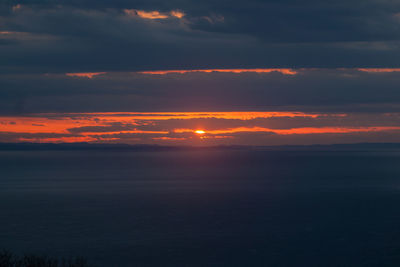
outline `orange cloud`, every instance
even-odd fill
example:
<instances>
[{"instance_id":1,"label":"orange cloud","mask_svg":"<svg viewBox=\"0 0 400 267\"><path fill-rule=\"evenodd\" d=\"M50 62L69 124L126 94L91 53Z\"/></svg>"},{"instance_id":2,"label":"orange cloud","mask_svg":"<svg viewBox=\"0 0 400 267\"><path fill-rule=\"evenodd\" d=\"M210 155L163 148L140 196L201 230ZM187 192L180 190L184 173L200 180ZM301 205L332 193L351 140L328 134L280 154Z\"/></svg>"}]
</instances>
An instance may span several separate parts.
<instances>
[{"instance_id":1,"label":"orange cloud","mask_svg":"<svg viewBox=\"0 0 400 267\"><path fill-rule=\"evenodd\" d=\"M298 73L297 71L293 69L281 68L258 68L254 69L205 69L183 70L165 70L149 71L145 71L139 72L137 73L144 74L160 75L173 74L175 73L180 74L191 73L195 72L208 73L218 72L223 73L264 73L278 72L287 75L294 75Z\"/></svg>"},{"instance_id":2,"label":"orange cloud","mask_svg":"<svg viewBox=\"0 0 400 267\"><path fill-rule=\"evenodd\" d=\"M169 131L153 131L135 130L130 130L128 131L119 131L101 132L83 132L80 134L91 135L89 136L106 135L110 135L126 133L143 134L169 134Z\"/></svg>"},{"instance_id":3,"label":"orange cloud","mask_svg":"<svg viewBox=\"0 0 400 267\"><path fill-rule=\"evenodd\" d=\"M400 72L400 68L358 68L357 70L359 71L371 73L385 73L396 72Z\"/></svg>"},{"instance_id":4,"label":"orange cloud","mask_svg":"<svg viewBox=\"0 0 400 267\"><path fill-rule=\"evenodd\" d=\"M93 126L94 122L83 119L84 120L73 120L69 118L55 119L51 119L43 117L0 117L0 132L23 133L65 133L69 132L65 129L81 126Z\"/></svg>"},{"instance_id":5,"label":"orange cloud","mask_svg":"<svg viewBox=\"0 0 400 267\"><path fill-rule=\"evenodd\" d=\"M68 129L90 126L108 126L113 123L137 125L137 122L144 121L186 120L195 119L212 119L243 120L243 121L261 118L281 118L285 117L292 118L314 118L330 116L331 117L345 117L346 114L325 114L294 112L180 112L174 113L170 112L150 113L149 112L137 113L122 112L120 113L84 113L48 114L38 114L27 117L0 117L0 132L29 133L69 133ZM158 131L155 133L167 133L164 131ZM135 131L138 133L143 133L145 132Z\"/></svg>"},{"instance_id":6,"label":"orange cloud","mask_svg":"<svg viewBox=\"0 0 400 267\"><path fill-rule=\"evenodd\" d=\"M262 127L238 127L234 128L215 130L204 130L206 134L216 135L223 134L228 134L246 132L261 132L272 133L281 135L304 134L328 134L343 133L370 132L388 131L395 130L400 130L400 127L362 127L358 128L326 127L315 128L313 127L296 128L286 129L274 129ZM174 132L177 133L196 133L196 130L192 129L175 129Z\"/></svg>"},{"instance_id":7,"label":"orange cloud","mask_svg":"<svg viewBox=\"0 0 400 267\"><path fill-rule=\"evenodd\" d=\"M94 78L96 76L101 75L107 73L105 72L92 72L88 73L67 73L65 74L66 76L75 77L89 78L90 79Z\"/></svg>"},{"instance_id":8,"label":"orange cloud","mask_svg":"<svg viewBox=\"0 0 400 267\"><path fill-rule=\"evenodd\" d=\"M32 142L122 142L181 141L189 142L200 139L213 140L234 139L233 143L238 137L231 135L237 133L248 133L244 140L251 140L253 133L275 134L280 136L318 134L343 134L400 131L400 126L393 120L393 124L369 125L367 120L365 127L351 127L351 122L361 125L356 117L345 114L328 114L293 112L167 112L153 113L149 112L135 113L125 112L115 113L97 113L33 114L29 116L8 116L0 117L0 137L7 138L1 140L8 140ZM302 121L295 119L307 118L307 125L315 120L316 125L320 125L325 120L322 127L299 127L287 128L292 121L297 125ZM287 123L281 128L264 126L270 121L262 120L266 118L276 118L270 122L277 123L281 117ZM208 119L213 119L214 128L209 130L205 127ZM350 126L329 126L329 121L337 125L343 120L343 125L350 125ZM221 128L215 128L216 123L215 119L221 120ZM230 123L236 127L229 127Z\"/></svg>"},{"instance_id":9,"label":"orange cloud","mask_svg":"<svg viewBox=\"0 0 400 267\"><path fill-rule=\"evenodd\" d=\"M74 77L87 78L92 79L96 76L104 74L106 74L106 72L77 72L73 73L66 73L64 74L70 77Z\"/></svg>"},{"instance_id":10,"label":"orange cloud","mask_svg":"<svg viewBox=\"0 0 400 267\"><path fill-rule=\"evenodd\" d=\"M134 73L152 75L182 74L193 73L232 73L236 74L247 73L270 73L277 72L286 75L295 75L302 71L312 71L323 70L325 69L305 68L296 69L290 68L236 68L226 69L215 68L211 69L191 69L159 70L139 71ZM158 19L167 18L171 16L173 17L182 18L185 14L180 11L172 11L169 13L159 13L158 11L146 12L144 14L138 11L134 10L128 10L127 13L133 13L138 16L142 16L151 19ZM370 73L383 73L400 72L400 68L339 68L335 70L346 71L358 71ZM78 77L92 78L98 75L106 74L108 72L88 72L84 73L66 73L67 76ZM22 32L4 31L0 31L0 35L22 35L27 34Z\"/></svg>"},{"instance_id":11,"label":"orange cloud","mask_svg":"<svg viewBox=\"0 0 400 267\"><path fill-rule=\"evenodd\" d=\"M389 131L396 130L400 130L400 127L368 127L352 128L330 127L314 128L311 127L307 128L301 128L285 129L273 130L274 133L283 135L298 134L335 134L340 133L338 134L353 133L372 132Z\"/></svg>"},{"instance_id":12,"label":"orange cloud","mask_svg":"<svg viewBox=\"0 0 400 267\"><path fill-rule=\"evenodd\" d=\"M181 138L165 137L155 137L151 139L156 140L171 140L175 141L180 140L186 140L186 138Z\"/></svg>"},{"instance_id":13,"label":"orange cloud","mask_svg":"<svg viewBox=\"0 0 400 267\"><path fill-rule=\"evenodd\" d=\"M310 113L298 112L287 112L283 111L275 112L260 112L256 111L254 112L241 111L237 112L139 112L141 113L124 112L112 113L114 112L104 113L86 113L82 114L78 113L70 113L65 115L80 116L80 115L91 116L96 116L105 120L114 121L125 121L123 122L134 120L159 120L182 119L203 119L210 118L221 119L244 120L249 120L259 118L288 117L292 118L299 117L306 117L313 118L330 116L331 117L345 117L348 115L343 113L333 114Z\"/></svg>"},{"instance_id":14,"label":"orange cloud","mask_svg":"<svg viewBox=\"0 0 400 267\"><path fill-rule=\"evenodd\" d=\"M167 19L173 17L181 19L185 16L185 13L181 11L177 10L170 11L169 13L165 13L158 11L148 11L132 9L123 9L124 13L130 16L137 16L144 19L149 19L153 20L158 19Z\"/></svg>"},{"instance_id":15,"label":"orange cloud","mask_svg":"<svg viewBox=\"0 0 400 267\"><path fill-rule=\"evenodd\" d=\"M170 12L171 16L181 19L182 18L185 16L185 13L181 11L177 10L172 11Z\"/></svg>"},{"instance_id":16,"label":"orange cloud","mask_svg":"<svg viewBox=\"0 0 400 267\"><path fill-rule=\"evenodd\" d=\"M22 142L31 142L50 143L69 143L88 142L92 142L98 140L95 138L88 137L84 136L86 137L65 137L45 138L19 138L19 141Z\"/></svg>"},{"instance_id":17,"label":"orange cloud","mask_svg":"<svg viewBox=\"0 0 400 267\"><path fill-rule=\"evenodd\" d=\"M200 136L200 139L232 139L235 137L231 136L215 135L203 135L205 136Z\"/></svg>"},{"instance_id":18,"label":"orange cloud","mask_svg":"<svg viewBox=\"0 0 400 267\"><path fill-rule=\"evenodd\" d=\"M168 15L163 14L158 11L152 11L148 12L140 10L137 10L137 15L142 18L151 19L165 19L169 17Z\"/></svg>"}]
</instances>

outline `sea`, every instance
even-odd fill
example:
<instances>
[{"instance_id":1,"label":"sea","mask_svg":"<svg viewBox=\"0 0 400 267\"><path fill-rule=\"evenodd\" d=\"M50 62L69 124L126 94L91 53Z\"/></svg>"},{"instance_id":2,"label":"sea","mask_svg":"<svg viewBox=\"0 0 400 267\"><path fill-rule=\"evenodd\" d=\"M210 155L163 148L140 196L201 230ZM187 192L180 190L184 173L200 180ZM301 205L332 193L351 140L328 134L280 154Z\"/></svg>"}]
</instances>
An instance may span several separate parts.
<instances>
[{"instance_id":1,"label":"sea","mask_svg":"<svg viewBox=\"0 0 400 267\"><path fill-rule=\"evenodd\" d=\"M256 148L151 150L84 149L12 150L4 149L0 151L0 248L21 255L25 253L58 257L84 256L93 267L160 266L228 266L324 266L400 266L400 150L360 149L270 149Z\"/></svg>"}]
</instances>

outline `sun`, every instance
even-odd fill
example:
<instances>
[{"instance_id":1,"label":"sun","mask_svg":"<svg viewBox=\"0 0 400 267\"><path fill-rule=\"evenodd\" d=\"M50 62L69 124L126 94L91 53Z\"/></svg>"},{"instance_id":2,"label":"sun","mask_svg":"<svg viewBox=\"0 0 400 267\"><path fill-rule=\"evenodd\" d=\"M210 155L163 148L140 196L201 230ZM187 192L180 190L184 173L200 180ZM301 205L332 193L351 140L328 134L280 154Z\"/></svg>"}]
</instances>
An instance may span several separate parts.
<instances>
[{"instance_id":1,"label":"sun","mask_svg":"<svg viewBox=\"0 0 400 267\"><path fill-rule=\"evenodd\" d=\"M200 135L205 134L205 131L203 130L196 130L195 133Z\"/></svg>"}]
</instances>

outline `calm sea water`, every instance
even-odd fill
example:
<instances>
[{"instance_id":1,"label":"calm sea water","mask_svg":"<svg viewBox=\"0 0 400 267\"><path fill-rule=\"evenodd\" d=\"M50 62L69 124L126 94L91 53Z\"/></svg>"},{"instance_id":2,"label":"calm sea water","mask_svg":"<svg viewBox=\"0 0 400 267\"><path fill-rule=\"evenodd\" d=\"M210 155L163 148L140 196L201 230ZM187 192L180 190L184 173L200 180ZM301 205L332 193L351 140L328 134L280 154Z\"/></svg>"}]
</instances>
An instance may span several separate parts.
<instances>
[{"instance_id":1,"label":"calm sea water","mask_svg":"<svg viewBox=\"0 0 400 267\"><path fill-rule=\"evenodd\" d=\"M0 151L0 247L19 253L27 252L57 256L81 255L97 266L400 266L400 152L366 152L242 151L223 150L215 151L147 152L86 151Z\"/></svg>"}]
</instances>

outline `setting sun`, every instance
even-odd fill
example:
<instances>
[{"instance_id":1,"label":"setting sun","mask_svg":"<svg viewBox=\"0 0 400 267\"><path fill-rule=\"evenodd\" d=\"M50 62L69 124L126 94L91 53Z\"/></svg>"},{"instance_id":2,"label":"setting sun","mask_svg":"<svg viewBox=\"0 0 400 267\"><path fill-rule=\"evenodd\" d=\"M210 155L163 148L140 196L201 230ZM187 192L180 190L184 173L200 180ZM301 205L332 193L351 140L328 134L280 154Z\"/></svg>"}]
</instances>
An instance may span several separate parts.
<instances>
[{"instance_id":1,"label":"setting sun","mask_svg":"<svg viewBox=\"0 0 400 267\"><path fill-rule=\"evenodd\" d=\"M195 133L197 134L201 134L199 135L204 134L205 134L205 131L203 130L196 130Z\"/></svg>"}]
</instances>

